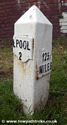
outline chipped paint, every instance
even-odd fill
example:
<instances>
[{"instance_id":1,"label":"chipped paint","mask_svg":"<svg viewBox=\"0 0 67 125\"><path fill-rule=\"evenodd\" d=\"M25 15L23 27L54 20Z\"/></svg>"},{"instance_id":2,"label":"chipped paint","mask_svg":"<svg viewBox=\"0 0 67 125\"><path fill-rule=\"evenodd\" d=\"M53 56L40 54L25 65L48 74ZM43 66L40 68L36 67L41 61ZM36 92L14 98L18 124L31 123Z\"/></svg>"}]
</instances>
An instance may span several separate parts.
<instances>
[{"instance_id":1,"label":"chipped paint","mask_svg":"<svg viewBox=\"0 0 67 125\"><path fill-rule=\"evenodd\" d=\"M42 13L36 6L32 6L18 21L17 20L14 26L14 36L16 36L16 39L14 40L18 39L18 40L14 42L16 42L15 47L13 52L14 56L14 77L13 86L14 94L20 98L23 104L23 109L25 113L30 115L34 113L35 109L37 110L39 106L39 111L41 106L42 110L44 106L45 105L48 98L49 91L49 87L50 73L48 74L44 73L46 74L43 76L44 72L39 72L39 69L40 65L43 65L48 62L49 64L48 58L50 53L51 56L52 48L52 25L50 22ZM44 48L44 53L48 53L46 57L47 62L45 62L45 56L43 60L42 57L42 55L43 51L42 51ZM23 57L21 58L22 59L18 58L18 53L21 52ZM33 18L30 19L29 17L31 14ZM25 44L24 45L24 40L26 40ZM21 43L23 45L20 45L20 41ZM49 65L47 68L49 69ZM30 54L29 52L30 50Z\"/></svg>"}]
</instances>

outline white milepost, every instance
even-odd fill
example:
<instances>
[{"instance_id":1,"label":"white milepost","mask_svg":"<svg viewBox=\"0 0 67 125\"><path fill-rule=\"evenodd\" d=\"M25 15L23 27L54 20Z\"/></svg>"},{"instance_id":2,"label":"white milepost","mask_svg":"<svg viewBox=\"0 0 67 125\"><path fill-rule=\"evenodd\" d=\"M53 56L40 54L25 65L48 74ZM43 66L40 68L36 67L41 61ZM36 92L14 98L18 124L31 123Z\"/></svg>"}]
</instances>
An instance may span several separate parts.
<instances>
[{"instance_id":1,"label":"white milepost","mask_svg":"<svg viewBox=\"0 0 67 125\"><path fill-rule=\"evenodd\" d=\"M17 20L14 26L14 38L13 36L14 42L13 50L14 56L14 79L13 88L15 95L19 97L21 100L23 104L23 107L25 114L33 114L35 110L39 110L43 108L48 98L49 90L49 85L50 75L52 63L52 25L49 21L43 14L36 6L32 6L26 13Z\"/></svg>"}]
</instances>

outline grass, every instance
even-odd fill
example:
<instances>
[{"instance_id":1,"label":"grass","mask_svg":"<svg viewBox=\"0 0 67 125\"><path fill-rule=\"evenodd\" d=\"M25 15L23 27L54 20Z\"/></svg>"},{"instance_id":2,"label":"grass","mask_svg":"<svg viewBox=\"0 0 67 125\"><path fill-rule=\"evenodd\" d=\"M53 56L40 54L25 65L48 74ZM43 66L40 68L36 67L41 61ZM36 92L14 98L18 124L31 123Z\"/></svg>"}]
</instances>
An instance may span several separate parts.
<instances>
[{"instance_id":1,"label":"grass","mask_svg":"<svg viewBox=\"0 0 67 125\"><path fill-rule=\"evenodd\" d=\"M16 119L17 118L18 120L19 116L21 118L20 116L24 115L22 112L22 106L20 100L18 100L16 96L15 97L12 91L13 91L12 88L13 90L12 85L12 80L8 79L7 80L1 81L0 84L0 120L5 119L5 120L12 119Z\"/></svg>"},{"instance_id":2,"label":"grass","mask_svg":"<svg viewBox=\"0 0 67 125\"><path fill-rule=\"evenodd\" d=\"M27 118L24 114L23 111L23 107L20 100L17 99L13 93L13 86L12 69L13 65L12 54L12 49L7 46L7 43L5 46L1 46L0 49L0 125L1 125L1 120L5 119L6 120L15 120L34 119L41 120L39 119L47 120L51 120L56 119L57 121L57 125L67 125L67 92L67 38L60 38L54 41L53 42L53 63L51 76L50 85L50 92L48 101L46 105L43 110L39 112L35 112L35 113L32 117ZM39 125L39 124L40 123L36 124ZM49 125L51 124L46 124Z\"/></svg>"}]
</instances>

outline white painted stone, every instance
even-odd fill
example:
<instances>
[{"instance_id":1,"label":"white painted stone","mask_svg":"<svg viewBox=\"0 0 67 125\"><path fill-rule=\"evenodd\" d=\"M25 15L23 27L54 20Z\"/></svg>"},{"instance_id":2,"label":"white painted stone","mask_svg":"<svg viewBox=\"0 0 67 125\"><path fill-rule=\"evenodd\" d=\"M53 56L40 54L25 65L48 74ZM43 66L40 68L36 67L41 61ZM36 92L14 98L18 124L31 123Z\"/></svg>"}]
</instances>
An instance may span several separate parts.
<instances>
[{"instance_id":1,"label":"white painted stone","mask_svg":"<svg viewBox=\"0 0 67 125\"><path fill-rule=\"evenodd\" d=\"M45 105L48 98L49 90L49 84L51 68L52 60L52 25L49 21L43 14L36 6L32 6L15 24L14 27L14 44L15 44L13 48L14 58L14 79L13 88L15 95L19 97L21 100L23 104L23 107L25 114L33 114L35 110L38 110L43 109L43 108ZM30 46L29 46L25 48L30 48L30 50L22 48L22 50L19 46L20 42L17 44L17 48L16 45L16 41L17 39L22 40L22 45L24 40L26 41L28 40ZM23 53L22 54L22 56L20 60L19 59L19 52Z\"/></svg>"}]
</instances>

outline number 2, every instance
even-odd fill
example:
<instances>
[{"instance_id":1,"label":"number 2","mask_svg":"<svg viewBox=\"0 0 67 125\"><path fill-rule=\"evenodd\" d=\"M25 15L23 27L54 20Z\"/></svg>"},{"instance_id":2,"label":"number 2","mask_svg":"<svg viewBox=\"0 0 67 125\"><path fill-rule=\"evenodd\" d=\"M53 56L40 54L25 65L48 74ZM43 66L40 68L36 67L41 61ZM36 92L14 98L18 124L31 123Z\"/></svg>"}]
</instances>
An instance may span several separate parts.
<instances>
[{"instance_id":1,"label":"number 2","mask_svg":"<svg viewBox=\"0 0 67 125\"><path fill-rule=\"evenodd\" d=\"M22 54L23 53L19 52L19 60L21 60Z\"/></svg>"}]
</instances>

